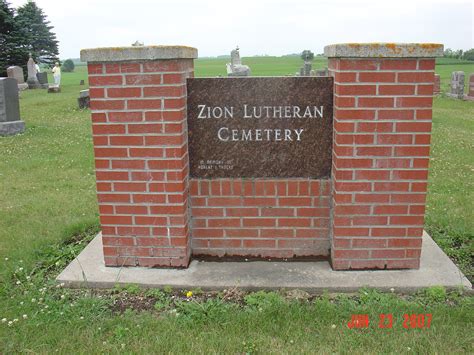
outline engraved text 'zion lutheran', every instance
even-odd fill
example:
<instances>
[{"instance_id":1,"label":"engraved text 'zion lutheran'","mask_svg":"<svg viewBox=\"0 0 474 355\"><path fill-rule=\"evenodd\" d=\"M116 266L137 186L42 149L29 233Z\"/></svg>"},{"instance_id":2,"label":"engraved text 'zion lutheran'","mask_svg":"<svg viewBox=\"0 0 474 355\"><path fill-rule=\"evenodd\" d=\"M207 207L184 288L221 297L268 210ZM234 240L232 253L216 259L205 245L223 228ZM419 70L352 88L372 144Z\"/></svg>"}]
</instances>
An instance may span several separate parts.
<instances>
[{"instance_id":1,"label":"engraved text 'zion lutheran'","mask_svg":"<svg viewBox=\"0 0 474 355\"><path fill-rule=\"evenodd\" d=\"M301 136L304 131L304 128L296 129L251 129L243 130L231 129L228 127L220 127L217 133L217 137L221 141L301 141ZM262 118L285 119L310 118L323 118L324 110L324 106L307 106L303 109L298 106L252 106L244 104L241 110L243 112L242 119L258 119ZM198 105L198 119L229 119L234 118L235 109L233 106L227 107L228 106L220 107L221 106L210 107L206 105Z\"/></svg>"}]
</instances>

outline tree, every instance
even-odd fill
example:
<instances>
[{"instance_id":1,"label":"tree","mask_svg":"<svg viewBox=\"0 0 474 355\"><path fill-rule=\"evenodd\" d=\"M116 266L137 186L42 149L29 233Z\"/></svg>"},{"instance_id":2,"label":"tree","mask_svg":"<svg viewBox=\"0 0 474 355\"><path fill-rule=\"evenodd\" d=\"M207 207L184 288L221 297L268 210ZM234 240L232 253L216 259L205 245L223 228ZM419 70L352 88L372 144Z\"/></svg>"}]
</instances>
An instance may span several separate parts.
<instances>
[{"instance_id":1,"label":"tree","mask_svg":"<svg viewBox=\"0 0 474 355\"><path fill-rule=\"evenodd\" d=\"M75 67L74 62L70 59L68 59L64 61L62 65L62 70L65 72L73 72Z\"/></svg>"},{"instance_id":2,"label":"tree","mask_svg":"<svg viewBox=\"0 0 474 355\"><path fill-rule=\"evenodd\" d=\"M471 61L474 61L474 48L472 48L463 53L463 59Z\"/></svg>"},{"instance_id":3,"label":"tree","mask_svg":"<svg viewBox=\"0 0 474 355\"><path fill-rule=\"evenodd\" d=\"M304 50L301 55L301 57L305 62L309 61L312 61L314 58L314 53L309 50Z\"/></svg>"},{"instance_id":4,"label":"tree","mask_svg":"<svg viewBox=\"0 0 474 355\"><path fill-rule=\"evenodd\" d=\"M17 12L16 21L18 28L24 40L24 49L31 54L37 63L43 63L52 67L57 60L58 62L58 42L55 33L51 31L53 28L41 9L36 4L34 1L28 1L26 4L18 8Z\"/></svg>"},{"instance_id":5,"label":"tree","mask_svg":"<svg viewBox=\"0 0 474 355\"><path fill-rule=\"evenodd\" d=\"M10 52L10 42L11 34L14 30L15 25L13 12L10 8L8 3L2 0L0 3L0 53L3 53L0 57L0 76L5 76L6 70L10 60L9 56Z\"/></svg>"},{"instance_id":6,"label":"tree","mask_svg":"<svg viewBox=\"0 0 474 355\"><path fill-rule=\"evenodd\" d=\"M453 50L449 48L448 48L444 50L444 57L451 58L452 58L454 54L453 55Z\"/></svg>"},{"instance_id":7,"label":"tree","mask_svg":"<svg viewBox=\"0 0 474 355\"><path fill-rule=\"evenodd\" d=\"M24 51L23 46L24 42L18 30L18 26L14 14L14 10L10 8L9 3L3 0L0 0L0 76L6 76L6 70L9 65L26 65L27 57L28 53Z\"/></svg>"}]
</instances>

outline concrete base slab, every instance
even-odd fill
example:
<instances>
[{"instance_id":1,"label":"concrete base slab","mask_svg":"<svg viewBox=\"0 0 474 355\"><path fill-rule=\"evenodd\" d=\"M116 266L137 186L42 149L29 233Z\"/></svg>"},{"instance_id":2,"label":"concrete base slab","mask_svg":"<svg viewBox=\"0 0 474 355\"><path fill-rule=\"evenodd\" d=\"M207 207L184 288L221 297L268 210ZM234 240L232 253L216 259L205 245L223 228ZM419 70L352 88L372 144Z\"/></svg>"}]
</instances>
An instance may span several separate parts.
<instances>
[{"instance_id":1,"label":"concrete base slab","mask_svg":"<svg viewBox=\"0 0 474 355\"><path fill-rule=\"evenodd\" d=\"M60 87L59 85L51 84L47 86L48 91L46 92L51 93L60 93L61 91Z\"/></svg>"},{"instance_id":2,"label":"concrete base slab","mask_svg":"<svg viewBox=\"0 0 474 355\"><path fill-rule=\"evenodd\" d=\"M452 98L463 100L464 96L462 95L453 94L449 93L446 93L446 96Z\"/></svg>"},{"instance_id":3,"label":"concrete base slab","mask_svg":"<svg viewBox=\"0 0 474 355\"><path fill-rule=\"evenodd\" d=\"M0 136L8 136L17 134L22 133L25 131L25 122L20 120L18 121L14 121L0 122Z\"/></svg>"},{"instance_id":4,"label":"concrete base slab","mask_svg":"<svg viewBox=\"0 0 474 355\"><path fill-rule=\"evenodd\" d=\"M271 289L300 289L315 293L326 291L333 292L353 292L364 286L387 290L394 288L396 292L412 292L422 288L439 285L452 289L462 287L471 291L472 285L450 259L436 244L428 234L424 233L420 270L344 271L333 271L328 262L272 262L264 261L242 262L214 262L192 261L188 269L181 270L169 269L127 268L105 267L103 260L101 234L97 235L94 239L72 263L57 277L57 281L65 284L70 287L111 288L118 284L135 284L145 287L160 288L166 286L181 289L190 289L199 287L205 290L216 290L237 287L244 290Z\"/></svg>"}]
</instances>

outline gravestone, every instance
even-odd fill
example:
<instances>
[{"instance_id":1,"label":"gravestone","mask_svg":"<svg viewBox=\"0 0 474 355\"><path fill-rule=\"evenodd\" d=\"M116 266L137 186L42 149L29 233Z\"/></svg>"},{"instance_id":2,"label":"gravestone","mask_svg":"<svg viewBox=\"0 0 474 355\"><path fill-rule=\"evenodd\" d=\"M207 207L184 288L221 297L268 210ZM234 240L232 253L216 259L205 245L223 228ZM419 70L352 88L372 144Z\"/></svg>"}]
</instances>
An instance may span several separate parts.
<instances>
[{"instance_id":1,"label":"gravestone","mask_svg":"<svg viewBox=\"0 0 474 355\"><path fill-rule=\"evenodd\" d=\"M239 54L239 50L238 46L237 48L231 51L231 63L226 63L227 73L229 77L244 76L250 76L251 72L249 66L241 64L240 53Z\"/></svg>"},{"instance_id":2,"label":"gravestone","mask_svg":"<svg viewBox=\"0 0 474 355\"><path fill-rule=\"evenodd\" d=\"M61 91L60 86L55 84L50 84L48 88L48 93L60 93Z\"/></svg>"},{"instance_id":3,"label":"gravestone","mask_svg":"<svg viewBox=\"0 0 474 355\"><path fill-rule=\"evenodd\" d=\"M450 93L446 94L449 96L454 98L463 99L464 97L464 78L465 76L463 71L457 71L452 73L451 80L451 88Z\"/></svg>"},{"instance_id":4,"label":"gravestone","mask_svg":"<svg viewBox=\"0 0 474 355\"><path fill-rule=\"evenodd\" d=\"M326 69L316 70L315 72L315 76L318 77L322 77L327 76L329 75L328 68L324 68Z\"/></svg>"},{"instance_id":5,"label":"gravestone","mask_svg":"<svg viewBox=\"0 0 474 355\"><path fill-rule=\"evenodd\" d=\"M14 78L0 78L0 136L12 135L23 132L25 129L25 123L20 119L19 102L17 82Z\"/></svg>"},{"instance_id":6,"label":"gravestone","mask_svg":"<svg viewBox=\"0 0 474 355\"><path fill-rule=\"evenodd\" d=\"M233 66L238 65L242 65L240 56L239 49L237 46L236 49L232 50L231 53L231 65Z\"/></svg>"},{"instance_id":7,"label":"gravestone","mask_svg":"<svg viewBox=\"0 0 474 355\"><path fill-rule=\"evenodd\" d=\"M470 74L469 79L469 90L467 95L465 95L465 99L470 101L474 101L474 74Z\"/></svg>"},{"instance_id":8,"label":"gravestone","mask_svg":"<svg viewBox=\"0 0 474 355\"><path fill-rule=\"evenodd\" d=\"M90 106L90 101L89 90L81 90L80 93L80 95L78 99L78 105L79 109L83 109L91 107Z\"/></svg>"},{"instance_id":9,"label":"gravestone","mask_svg":"<svg viewBox=\"0 0 474 355\"><path fill-rule=\"evenodd\" d=\"M48 88L48 77L47 72L38 72L36 75L39 82L42 88Z\"/></svg>"},{"instance_id":10,"label":"gravestone","mask_svg":"<svg viewBox=\"0 0 474 355\"><path fill-rule=\"evenodd\" d=\"M17 82L18 88L20 91L28 89L28 84L25 83L24 79L23 68L22 68L18 66L11 66L7 68L7 74L9 78L14 78Z\"/></svg>"},{"instance_id":11,"label":"gravestone","mask_svg":"<svg viewBox=\"0 0 474 355\"><path fill-rule=\"evenodd\" d=\"M305 64L298 70L300 71L295 74L297 76L301 76L324 77L329 75L328 72L328 68L316 70L313 70L310 62L306 63L305 61Z\"/></svg>"},{"instance_id":12,"label":"gravestone","mask_svg":"<svg viewBox=\"0 0 474 355\"><path fill-rule=\"evenodd\" d=\"M434 87L434 94L436 95L440 93L441 91L441 81L440 76L439 74L435 74Z\"/></svg>"},{"instance_id":13,"label":"gravestone","mask_svg":"<svg viewBox=\"0 0 474 355\"><path fill-rule=\"evenodd\" d=\"M265 177L278 178L290 177L295 178L326 178L330 177L332 140L332 97L333 79L329 77L324 78L308 77L273 77L268 78L222 79L217 78L203 79L188 79L188 118L190 173L192 178L261 178Z\"/></svg>"},{"instance_id":14,"label":"gravestone","mask_svg":"<svg viewBox=\"0 0 474 355\"><path fill-rule=\"evenodd\" d=\"M31 56L30 57L27 63L27 67L28 73L27 82L28 86L30 89L34 89L41 88L41 84L39 82L37 77L37 73L36 64Z\"/></svg>"},{"instance_id":15,"label":"gravestone","mask_svg":"<svg viewBox=\"0 0 474 355\"><path fill-rule=\"evenodd\" d=\"M85 85L85 81L84 80L80 80L80 86L81 86Z\"/></svg>"}]
</instances>

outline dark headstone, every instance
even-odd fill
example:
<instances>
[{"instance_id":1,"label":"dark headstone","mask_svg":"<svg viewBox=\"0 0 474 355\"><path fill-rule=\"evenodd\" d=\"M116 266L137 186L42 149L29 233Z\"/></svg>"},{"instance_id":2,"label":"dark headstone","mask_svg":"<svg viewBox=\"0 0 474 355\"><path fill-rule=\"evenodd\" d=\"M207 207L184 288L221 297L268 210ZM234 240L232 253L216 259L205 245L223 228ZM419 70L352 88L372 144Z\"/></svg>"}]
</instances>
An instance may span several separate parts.
<instances>
[{"instance_id":1,"label":"dark headstone","mask_svg":"<svg viewBox=\"0 0 474 355\"><path fill-rule=\"evenodd\" d=\"M188 118L190 173L193 178L231 178L238 177L251 178L262 177L281 178L285 177L316 178L329 177L331 168L333 93L333 79L329 77L322 78L312 77L275 77L271 78L231 78L187 79L188 97Z\"/></svg>"},{"instance_id":2,"label":"dark headstone","mask_svg":"<svg viewBox=\"0 0 474 355\"><path fill-rule=\"evenodd\" d=\"M80 109L90 108L90 101L89 90L81 90L80 93L80 95L78 99L78 105Z\"/></svg>"},{"instance_id":3,"label":"dark headstone","mask_svg":"<svg viewBox=\"0 0 474 355\"><path fill-rule=\"evenodd\" d=\"M23 132L25 128L25 124L20 118L19 102L17 80L10 78L0 78L0 136L12 135Z\"/></svg>"},{"instance_id":4,"label":"dark headstone","mask_svg":"<svg viewBox=\"0 0 474 355\"><path fill-rule=\"evenodd\" d=\"M85 85L85 81L83 80L81 80L80 83L81 86Z\"/></svg>"},{"instance_id":5,"label":"dark headstone","mask_svg":"<svg viewBox=\"0 0 474 355\"><path fill-rule=\"evenodd\" d=\"M39 82L43 88L48 88L48 76L46 72L38 72L36 75Z\"/></svg>"},{"instance_id":6,"label":"dark headstone","mask_svg":"<svg viewBox=\"0 0 474 355\"><path fill-rule=\"evenodd\" d=\"M329 75L328 70L326 67L325 69L317 70L315 72L315 76L320 77L328 76Z\"/></svg>"}]
</instances>

